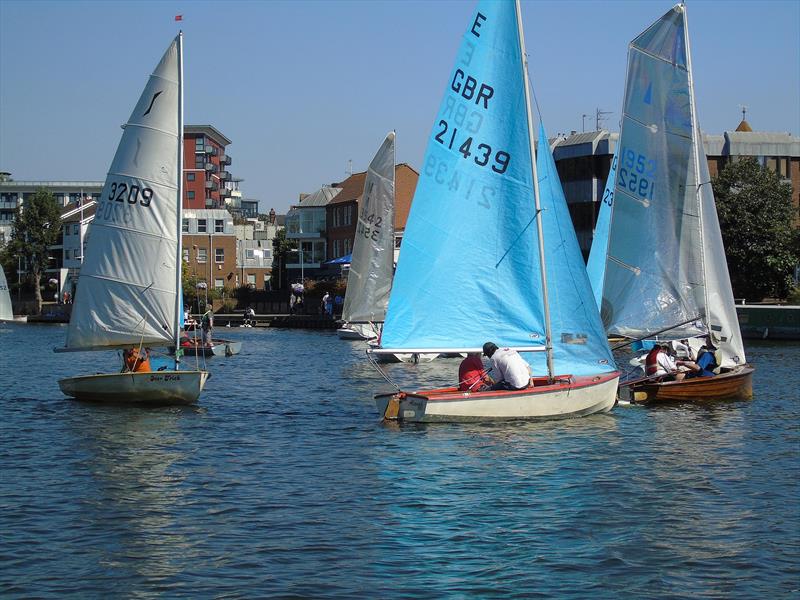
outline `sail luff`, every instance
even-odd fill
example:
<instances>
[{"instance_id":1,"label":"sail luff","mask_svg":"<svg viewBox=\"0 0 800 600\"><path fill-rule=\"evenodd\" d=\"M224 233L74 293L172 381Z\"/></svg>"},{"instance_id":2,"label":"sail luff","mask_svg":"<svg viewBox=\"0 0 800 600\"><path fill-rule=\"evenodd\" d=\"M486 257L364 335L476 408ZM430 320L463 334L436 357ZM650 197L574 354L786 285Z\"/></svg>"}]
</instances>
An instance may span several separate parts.
<instances>
[{"instance_id":1,"label":"sail luff","mask_svg":"<svg viewBox=\"0 0 800 600\"><path fill-rule=\"evenodd\" d=\"M183 37L182 31L177 35L178 67L178 118L177 135L178 139L177 176L178 185L176 202L177 206L176 231L177 238L176 251L176 284L174 324L175 359L175 370L178 370L180 361L180 350L181 322L183 314L182 307L182 270L183 266L182 255L182 229L183 177L184 154L183 150L184 112L183 67Z\"/></svg>"},{"instance_id":2,"label":"sail luff","mask_svg":"<svg viewBox=\"0 0 800 600\"><path fill-rule=\"evenodd\" d=\"M538 249L545 333L545 343L547 358L548 377L552 380L554 376L552 341L552 329L551 324L544 248L545 248L542 222L543 216L541 209L540 197L536 163L531 100L530 93L530 83L528 73L528 58L525 50L524 35L521 14L520 0L515 0L519 47L523 76L523 84L526 107L527 129L529 144L529 156L531 169L538 238ZM546 150L540 148L540 152Z\"/></svg>"},{"instance_id":3,"label":"sail luff","mask_svg":"<svg viewBox=\"0 0 800 600\"><path fill-rule=\"evenodd\" d=\"M13 320L13 313L9 290L6 277L2 266L0 266L0 321L5 320Z\"/></svg>"}]
</instances>

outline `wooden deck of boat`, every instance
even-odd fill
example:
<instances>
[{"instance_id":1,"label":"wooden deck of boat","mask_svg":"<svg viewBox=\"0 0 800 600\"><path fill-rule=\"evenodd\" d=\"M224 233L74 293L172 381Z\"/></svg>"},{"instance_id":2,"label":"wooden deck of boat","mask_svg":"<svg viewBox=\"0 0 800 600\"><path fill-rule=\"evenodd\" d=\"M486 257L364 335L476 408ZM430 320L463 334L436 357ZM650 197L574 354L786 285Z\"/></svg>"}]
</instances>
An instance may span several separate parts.
<instances>
[{"instance_id":1,"label":"wooden deck of boat","mask_svg":"<svg viewBox=\"0 0 800 600\"><path fill-rule=\"evenodd\" d=\"M704 377L688 378L681 381L651 382L633 383L634 401L642 403L688 401L701 402L730 399L751 399L753 395L752 390L752 376L754 369L747 364L736 370L720 374L713 377Z\"/></svg>"}]
</instances>

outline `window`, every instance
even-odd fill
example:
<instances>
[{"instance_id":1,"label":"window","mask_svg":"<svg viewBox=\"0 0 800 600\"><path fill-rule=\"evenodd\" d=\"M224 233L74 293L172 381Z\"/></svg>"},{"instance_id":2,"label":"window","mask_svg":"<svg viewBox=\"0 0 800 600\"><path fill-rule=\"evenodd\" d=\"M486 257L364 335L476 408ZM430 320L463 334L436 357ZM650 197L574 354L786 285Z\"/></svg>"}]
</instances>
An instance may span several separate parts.
<instances>
[{"instance_id":1,"label":"window","mask_svg":"<svg viewBox=\"0 0 800 600\"><path fill-rule=\"evenodd\" d=\"M248 272L247 277L247 281L248 285L255 286L255 274L249 274Z\"/></svg>"},{"instance_id":2,"label":"window","mask_svg":"<svg viewBox=\"0 0 800 600\"><path fill-rule=\"evenodd\" d=\"M340 248L340 240L334 240L333 243L333 257L331 258L337 258L341 256L340 252L339 254Z\"/></svg>"},{"instance_id":3,"label":"window","mask_svg":"<svg viewBox=\"0 0 800 600\"><path fill-rule=\"evenodd\" d=\"M196 154L195 157L195 168L198 169L204 169L205 162L205 158L203 154Z\"/></svg>"},{"instance_id":4,"label":"window","mask_svg":"<svg viewBox=\"0 0 800 600\"><path fill-rule=\"evenodd\" d=\"M196 138L195 137L195 141L196 151L202 151L204 148L205 144L205 140L204 136L200 136Z\"/></svg>"},{"instance_id":5,"label":"window","mask_svg":"<svg viewBox=\"0 0 800 600\"><path fill-rule=\"evenodd\" d=\"M350 249L351 241L349 238L344 240L344 254L346 254L350 253Z\"/></svg>"},{"instance_id":6,"label":"window","mask_svg":"<svg viewBox=\"0 0 800 600\"><path fill-rule=\"evenodd\" d=\"M199 263L203 263L207 262L207 249L205 248L198 248L197 251L197 262Z\"/></svg>"},{"instance_id":7,"label":"window","mask_svg":"<svg viewBox=\"0 0 800 600\"><path fill-rule=\"evenodd\" d=\"M188 233L189 231L189 220L187 219L182 219L182 232L184 233Z\"/></svg>"},{"instance_id":8,"label":"window","mask_svg":"<svg viewBox=\"0 0 800 600\"><path fill-rule=\"evenodd\" d=\"M74 225L74 229L73 232L75 235L79 235L80 231L80 225L81 224L77 223Z\"/></svg>"},{"instance_id":9,"label":"window","mask_svg":"<svg viewBox=\"0 0 800 600\"><path fill-rule=\"evenodd\" d=\"M335 228L340 226L340 215L339 211L340 211L339 207L335 207L333 211L333 227Z\"/></svg>"},{"instance_id":10,"label":"window","mask_svg":"<svg viewBox=\"0 0 800 600\"><path fill-rule=\"evenodd\" d=\"M198 219L197 221L198 233L206 233L207 231L207 220L205 219Z\"/></svg>"},{"instance_id":11,"label":"window","mask_svg":"<svg viewBox=\"0 0 800 600\"><path fill-rule=\"evenodd\" d=\"M188 191L187 192L187 199L192 200L196 199L195 198L195 192L190 190Z\"/></svg>"},{"instance_id":12,"label":"window","mask_svg":"<svg viewBox=\"0 0 800 600\"><path fill-rule=\"evenodd\" d=\"M183 261L188 263L190 259L189 250L188 248L183 248L182 255Z\"/></svg>"},{"instance_id":13,"label":"window","mask_svg":"<svg viewBox=\"0 0 800 600\"><path fill-rule=\"evenodd\" d=\"M195 181L195 177L196 177L195 173L191 172L187 173L187 181Z\"/></svg>"},{"instance_id":14,"label":"window","mask_svg":"<svg viewBox=\"0 0 800 600\"><path fill-rule=\"evenodd\" d=\"M224 233L224 220L222 219L215 219L215 233Z\"/></svg>"},{"instance_id":15,"label":"window","mask_svg":"<svg viewBox=\"0 0 800 600\"><path fill-rule=\"evenodd\" d=\"M352 219L352 206L345 206L344 208L343 206L344 214L344 225L347 226L351 225Z\"/></svg>"},{"instance_id":16,"label":"window","mask_svg":"<svg viewBox=\"0 0 800 600\"><path fill-rule=\"evenodd\" d=\"M224 248L215 248L215 262L218 263L224 263L225 259L224 250Z\"/></svg>"},{"instance_id":17,"label":"window","mask_svg":"<svg viewBox=\"0 0 800 600\"><path fill-rule=\"evenodd\" d=\"M254 251L253 249L246 249L245 252L245 258L249 260L251 260L255 258Z\"/></svg>"},{"instance_id":18,"label":"window","mask_svg":"<svg viewBox=\"0 0 800 600\"><path fill-rule=\"evenodd\" d=\"M222 289L224 286L224 280L221 278L215 278L214 283L214 287L217 289Z\"/></svg>"}]
</instances>

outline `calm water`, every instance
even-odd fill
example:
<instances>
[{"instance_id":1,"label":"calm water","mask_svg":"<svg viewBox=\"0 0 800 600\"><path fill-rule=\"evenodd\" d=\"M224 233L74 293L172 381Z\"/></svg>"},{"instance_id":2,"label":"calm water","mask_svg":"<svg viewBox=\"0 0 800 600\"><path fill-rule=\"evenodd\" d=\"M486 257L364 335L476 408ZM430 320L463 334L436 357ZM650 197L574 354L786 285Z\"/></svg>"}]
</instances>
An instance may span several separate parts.
<instances>
[{"instance_id":1,"label":"calm water","mask_svg":"<svg viewBox=\"0 0 800 600\"><path fill-rule=\"evenodd\" d=\"M380 424L370 394L387 386L364 359L360 346L321 332L240 329L222 330L245 343L241 355L207 361L213 375L198 407L142 409L81 404L61 397L57 377L117 368L112 353L53 354L50 348L63 344L64 327L0 324L0 597L42 597L343 597L385 598L492 597L611 597L797 598L800 593L800 344L748 344L748 357L755 366L755 401L665 408L618 407L612 414L562 422L473 425L393 426ZM397 382L455 381L456 360L424 365L391 365L387 370Z\"/></svg>"}]
</instances>

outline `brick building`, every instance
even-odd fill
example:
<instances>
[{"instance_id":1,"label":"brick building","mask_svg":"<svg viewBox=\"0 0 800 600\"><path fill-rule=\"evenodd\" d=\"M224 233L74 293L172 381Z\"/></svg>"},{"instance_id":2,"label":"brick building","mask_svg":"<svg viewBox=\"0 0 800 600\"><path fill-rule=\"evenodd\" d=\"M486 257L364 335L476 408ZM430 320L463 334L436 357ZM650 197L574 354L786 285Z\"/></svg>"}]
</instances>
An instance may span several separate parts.
<instances>
[{"instance_id":1,"label":"brick building","mask_svg":"<svg viewBox=\"0 0 800 600\"><path fill-rule=\"evenodd\" d=\"M187 209L218 209L224 207L225 200L231 196L231 186L225 184L233 179L226 169L232 162L230 155L226 154L226 148L232 141L211 125L185 125L184 130L184 193L183 206Z\"/></svg>"}]
</instances>

